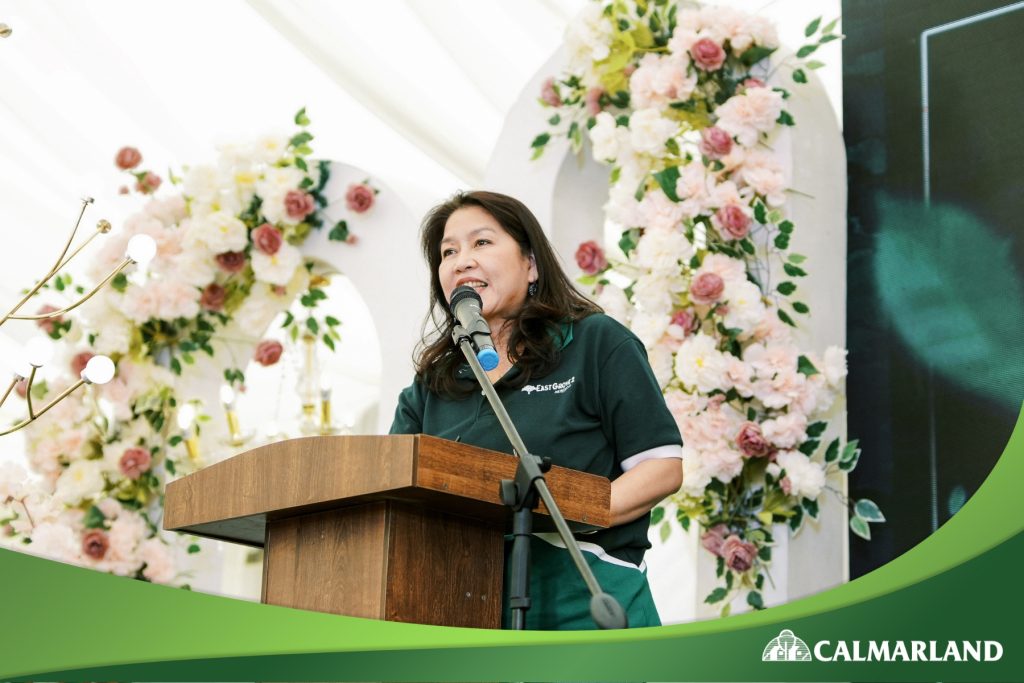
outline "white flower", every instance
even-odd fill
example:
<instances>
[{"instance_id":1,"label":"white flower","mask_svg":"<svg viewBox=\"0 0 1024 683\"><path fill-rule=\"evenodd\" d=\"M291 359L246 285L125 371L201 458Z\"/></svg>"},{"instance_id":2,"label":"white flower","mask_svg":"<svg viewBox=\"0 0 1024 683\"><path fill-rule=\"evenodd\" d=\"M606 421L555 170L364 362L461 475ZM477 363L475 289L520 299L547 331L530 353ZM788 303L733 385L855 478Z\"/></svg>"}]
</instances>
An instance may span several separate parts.
<instances>
[{"instance_id":1,"label":"white flower","mask_svg":"<svg viewBox=\"0 0 1024 683\"><path fill-rule=\"evenodd\" d=\"M612 28L605 16L600 5L595 3L588 3L575 19L566 24L565 42L569 58L570 69L574 71L590 70L593 62L605 59L610 53L610 45L613 34Z\"/></svg>"},{"instance_id":2,"label":"white flower","mask_svg":"<svg viewBox=\"0 0 1024 683\"><path fill-rule=\"evenodd\" d=\"M80 542L73 530L64 523L47 521L37 524L32 531L32 544L18 548L33 555L64 562L76 562L80 556Z\"/></svg>"},{"instance_id":3,"label":"white flower","mask_svg":"<svg viewBox=\"0 0 1024 683\"><path fill-rule=\"evenodd\" d=\"M683 461L683 478L682 493L697 498L702 498L706 487L711 483L712 475L703 464L699 454L696 449L684 444L682 449Z\"/></svg>"},{"instance_id":4,"label":"white flower","mask_svg":"<svg viewBox=\"0 0 1024 683\"><path fill-rule=\"evenodd\" d=\"M629 87L633 106L638 109L656 108L661 109L673 101L684 100L690 97L697 83L697 73L690 73L688 55L684 53L661 56L651 53L644 56L635 72L630 76Z\"/></svg>"},{"instance_id":5,"label":"white flower","mask_svg":"<svg viewBox=\"0 0 1024 683\"><path fill-rule=\"evenodd\" d=\"M663 341L650 348L648 352L650 364L656 379L660 387L664 389L671 380L673 376L673 364L674 360L672 347Z\"/></svg>"},{"instance_id":6,"label":"white flower","mask_svg":"<svg viewBox=\"0 0 1024 683\"><path fill-rule=\"evenodd\" d=\"M657 155L664 153L667 140L675 135L678 130L678 124L670 119L663 118L657 109L650 108L636 111L631 115L629 124L630 130L630 145L638 152Z\"/></svg>"},{"instance_id":7,"label":"white flower","mask_svg":"<svg viewBox=\"0 0 1024 683\"><path fill-rule=\"evenodd\" d=\"M815 499L821 492L825 484L825 475L823 467L798 451L780 451L776 458L777 463L783 468L790 483L790 496Z\"/></svg>"},{"instance_id":8,"label":"white flower","mask_svg":"<svg viewBox=\"0 0 1024 683\"><path fill-rule=\"evenodd\" d=\"M214 254L232 251L242 251L248 243L248 233L245 224L233 215L223 211L215 211L203 217L192 220L188 226L185 241L186 246L191 247L201 244Z\"/></svg>"},{"instance_id":9,"label":"white flower","mask_svg":"<svg viewBox=\"0 0 1024 683\"><path fill-rule=\"evenodd\" d=\"M702 393L708 393L716 389L723 389L726 383L727 357L716 348L716 339L700 332L683 341L676 356L675 365L676 375L687 389L695 388Z\"/></svg>"},{"instance_id":10,"label":"white flower","mask_svg":"<svg viewBox=\"0 0 1024 683\"><path fill-rule=\"evenodd\" d=\"M631 309L630 304L623 290L615 285L608 284L603 287L600 294L597 295L595 301L604 311L608 315L624 325L628 325Z\"/></svg>"},{"instance_id":11,"label":"white flower","mask_svg":"<svg viewBox=\"0 0 1024 683\"><path fill-rule=\"evenodd\" d=\"M195 203L203 205L211 205L215 203L220 193L223 182L220 171L214 166L205 164L187 168L184 174L182 184L185 195Z\"/></svg>"},{"instance_id":12,"label":"white flower","mask_svg":"<svg viewBox=\"0 0 1024 683\"><path fill-rule=\"evenodd\" d=\"M284 157L288 151L289 137L285 135L277 134L264 134L252 143L249 150L253 160L267 164L274 164Z\"/></svg>"},{"instance_id":13,"label":"white flower","mask_svg":"<svg viewBox=\"0 0 1024 683\"><path fill-rule=\"evenodd\" d=\"M685 235L678 231L648 230L643 235L638 242L636 249L632 256L631 261L636 265L662 275L678 275L680 271L680 262L687 264L694 254L693 245L686 239Z\"/></svg>"},{"instance_id":14,"label":"white flower","mask_svg":"<svg viewBox=\"0 0 1024 683\"><path fill-rule=\"evenodd\" d=\"M597 161L606 162L615 160L618 156L623 144L627 142L629 133L628 129L618 126L613 116L607 112L600 112L596 117L595 125L590 129L589 134L593 149L593 156Z\"/></svg>"},{"instance_id":15,"label":"white flower","mask_svg":"<svg viewBox=\"0 0 1024 683\"><path fill-rule=\"evenodd\" d=\"M743 261L720 254L708 254L704 258L699 269L694 273L694 277L707 272L713 273L719 276L727 286L740 283L746 281L746 268Z\"/></svg>"},{"instance_id":16,"label":"white flower","mask_svg":"<svg viewBox=\"0 0 1024 683\"><path fill-rule=\"evenodd\" d=\"M101 493L105 485L105 481L102 475L102 460L84 460L80 459L72 462L59 477L54 495L55 500L66 504L73 505L84 499L96 496Z\"/></svg>"},{"instance_id":17,"label":"white flower","mask_svg":"<svg viewBox=\"0 0 1024 683\"><path fill-rule=\"evenodd\" d=\"M691 218L705 212L710 193L715 183L714 179L701 163L691 163L684 166L676 183L676 194L681 200L680 206L684 216Z\"/></svg>"},{"instance_id":18,"label":"white flower","mask_svg":"<svg viewBox=\"0 0 1024 683\"><path fill-rule=\"evenodd\" d=\"M680 228L684 213L682 207L677 203L673 201L659 189L647 193L639 205L639 211L644 227L663 232L676 231Z\"/></svg>"},{"instance_id":19,"label":"white flower","mask_svg":"<svg viewBox=\"0 0 1024 683\"><path fill-rule=\"evenodd\" d=\"M173 559L166 544L157 537L153 537L143 542L140 548L141 557L145 565L143 575L152 582L166 584L173 580L176 574Z\"/></svg>"},{"instance_id":20,"label":"white flower","mask_svg":"<svg viewBox=\"0 0 1024 683\"><path fill-rule=\"evenodd\" d=\"M767 310L762 300L762 294L759 288L751 282L744 280L743 281L726 283L723 297L728 303L728 309L723 318L723 324L728 328L737 328L743 331L744 335L751 333L766 315Z\"/></svg>"},{"instance_id":21,"label":"white flower","mask_svg":"<svg viewBox=\"0 0 1024 683\"><path fill-rule=\"evenodd\" d=\"M740 144L749 147L757 143L761 134L770 132L775 128L777 120L782 111L783 103L781 94L768 88L750 88L750 89L729 99L717 109L718 120L716 125L735 137Z\"/></svg>"},{"instance_id":22,"label":"white flower","mask_svg":"<svg viewBox=\"0 0 1024 683\"><path fill-rule=\"evenodd\" d=\"M649 273L638 278L633 288L634 301L640 310L646 313L654 314L659 317L669 319L672 307L671 286L669 278L653 273Z\"/></svg>"},{"instance_id":23,"label":"white flower","mask_svg":"<svg viewBox=\"0 0 1024 683\"><path fill-rule=\"evenodd\" d=\"M251 262L256 279L265 282L276 285L287 285L302 261L301 253L297 248L285 242L281 244L279 249L274 255L268 255L258 250L254 250L251 257Z\"/></svg>"},{"instance_id":24,"label":"white flower","mask_svg":"<svg viewBox=\"0 0 1024 683\"><path fill-rule=\"evenodd\" d=\"M268 221L274 224L285 223L290 225L296 222L287 215L284 199L289 191L297 189L304 177L301 171L293 167L274 167L267 170L263 178L256 185L256 193L262 198L261 211Z\"/></svg>"},{"instance_id":25,"label":"white flower","mask_svg":"<svg viewBox=\"0 0 1024 683\"><path fill-rule=\"evenodd\" d=\"M829 346L824 353L823 361L819 370L821 371L830 387L837 388L847 374L847 367L846 360L847 350L837 346Z\"/></svg>"},{"instance_id":26,"label":"white flower","mask_svg":"<svg viewBox=\"0 0 1024 683\"><path fill-rule=\"evenodd\" d=\"M652 313L646 311L636 310L630 323L630 328L633 332L648 349L652 348L663 336L670 322L669 316L664 314Z\"/></svg>"},{"instance_id":27,"label":"white flower","mask_svg":"<svg viewBox=\"0 0 1024 683\"><path fill-rule=\"evenodd\" d=\"M764 421L761 425L762 433L767 440L776 446L786 449L794 448L806 440L807 417L800 413L789 413Z\"/></svg>"},{"instance_id":28,"label":"white flower","mask_svg":"<svg viewBox=\"0 0 1024 683\"><path fill-rule=\"evenodd\" d=\"M194 247L178 255L174 261L172 277L195 287L204 287L215 280L217 268L212 254L201 245L195 245Z\"/></svg>"},{"instance_id":29,"label":"white flower","mask_svg":"<svg viewBox=\"0 0 1024 683\"><path fill-rule=\"evenodd\" d=\"M169 197L161 199L153 198L144 206L144 212L150 216L160 221L164 226L169 227L174 226L186 217L187 213L187 208L185 200L182 195L173 195Z\"/></svg>"},{"instance_id":30,"label":"white flower","mask_svg":"<svg viewBox=\"0 0 1024 683\"><path fill-rule=\"evenodd\" d=\"M106 355L128 353L134 329L132 324L113 304L113 297L122 298L113 289L105 289L81 307L84 324L97 335L92 346L95 352Z\"/></svg>"}]
</instances>

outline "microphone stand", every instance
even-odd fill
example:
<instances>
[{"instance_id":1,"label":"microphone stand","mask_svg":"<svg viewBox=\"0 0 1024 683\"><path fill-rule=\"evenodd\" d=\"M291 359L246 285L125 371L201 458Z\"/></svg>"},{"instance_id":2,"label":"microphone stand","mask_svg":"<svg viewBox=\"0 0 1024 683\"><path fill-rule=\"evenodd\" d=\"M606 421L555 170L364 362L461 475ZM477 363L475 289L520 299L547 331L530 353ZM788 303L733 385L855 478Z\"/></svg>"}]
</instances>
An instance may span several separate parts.
<instances>
[{"instance_id":1,"label":"microphone stand","mask_svg":"<svg viewBox=\"0 0 1024 683\"><path fill-rule=\"evenodd\" d=\"M591 593L591 615L596 625L602 629L628 628L626 614L614 597L604 592L583 556L579 545L549 490L543 473L550 468L550 459L530 454L511 420L492 383L484 371L474 351L471 334L457 323L453 331L453 338L457 346L461 349L518 457L518 463L514 480L501 480L501 502L513 510L512 530L513 542L511 557L510 607L512 611L512 628L518 630L525 629L526 612L530 609L529 584L530 542L533 510L538 504L538 498L545 504L550 516L576 567Z\"/></svg>"}]
</instances>

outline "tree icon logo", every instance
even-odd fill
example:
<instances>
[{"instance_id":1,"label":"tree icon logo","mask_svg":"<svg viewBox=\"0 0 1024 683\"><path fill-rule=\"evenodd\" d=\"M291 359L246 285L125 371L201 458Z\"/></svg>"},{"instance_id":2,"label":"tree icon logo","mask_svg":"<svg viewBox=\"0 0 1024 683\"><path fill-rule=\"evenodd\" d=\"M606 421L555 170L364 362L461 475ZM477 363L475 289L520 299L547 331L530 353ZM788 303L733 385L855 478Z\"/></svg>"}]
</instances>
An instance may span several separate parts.
<instances>
[{"instance_id":1,"label":"tree icon logo","mask_svg":"<svg viewBox=\"0 0 1024 683\"><path fill-rule=\"evenodd\" d=\"M788 629L783 629L779 635L767 644L763 652L762 661L812 661L810 650L805 642Z\"/></svg>"}]
</instances>

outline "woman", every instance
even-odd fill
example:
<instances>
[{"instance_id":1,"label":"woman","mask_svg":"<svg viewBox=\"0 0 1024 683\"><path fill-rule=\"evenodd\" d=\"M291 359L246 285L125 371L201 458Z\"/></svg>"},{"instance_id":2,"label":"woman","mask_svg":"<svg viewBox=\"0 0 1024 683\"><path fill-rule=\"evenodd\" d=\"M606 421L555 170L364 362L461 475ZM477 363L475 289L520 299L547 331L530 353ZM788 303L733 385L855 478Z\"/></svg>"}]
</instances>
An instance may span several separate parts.
<instances>
[{"instance_id":1,"label":"woman","mask_svg":"<svg viewBox=\"0 0 1024 683\"><path fill-rule=\"evenodd\" d=\"M585 556L604 590L615 596L626 609L631 627L660 624L647 582L643 561L651 507L681 486L681 440L638 338L575 291L533 214L519 201L501 194L480 191L458 194L429 212L422 227L422 248L431 273L430 304L437 337L425 337L416 364L416 381L402 393L390 433L424 433L511 453L512 447L450 335L455 322L447 304L453 291L460 285L472 285L482 298L482 309L501 362L488 375L531 453L552 458L555 464L611 478L611 528L580 536ZM535 629L594 628L589 613L589 594L557 534L536 534L531 547L530 593L533 599L526 626Z\"/></svg>"}]
</instances>

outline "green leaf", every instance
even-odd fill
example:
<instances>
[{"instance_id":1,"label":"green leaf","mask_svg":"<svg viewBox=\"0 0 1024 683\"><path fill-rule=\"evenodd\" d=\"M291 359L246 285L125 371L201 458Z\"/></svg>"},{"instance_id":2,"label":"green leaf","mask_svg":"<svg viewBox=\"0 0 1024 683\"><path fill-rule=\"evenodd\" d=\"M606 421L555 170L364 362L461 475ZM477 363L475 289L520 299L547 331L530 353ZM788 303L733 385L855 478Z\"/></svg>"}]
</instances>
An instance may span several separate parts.
<instances>
[{"instance_id":1,"label":"green leaf","mask_svg":"<svg viewBox=\"0 0 1024 683\"><path fill-rule=\"evenodd\" d=\"M806 432L809 437L815 438L820 437L827 427L828 422L822 421L817 421L812 423L807 427Z\"/></svg>"},{"instance_id":2,"label":"green leaf","mask_svg":"<svg viewBox=\"0 0 1024 683\"><path fill-rule=\"evenodd\" d=\"M800 355L798 359L798 364L797 371L802 374L809 377L820 373L809 359L805 355Z\"/></svg>"},{"instance_id":3,"label":"green leaf","mask_svg":"<svg viewBox=\"0 0 1024 683\"><path fill-rule=\"evenodd\" d=\"M819 441L815 439L810 439L801 444L798 448L798 451L810 457L815 453L819 445Z\"/></svg>"},{"instance_id":4,"label":"green leaf","mask_svg":"<svg viewBox=\"0 0 1024 683\"><path fill-rule=\"evenodd\" d=\"M175 435L170 437L168 441L169 445L172 447L179 445L183 441L183 437L180 435Z\"/></svg>"},{"instance_id":5,"label":"green leaf","mask_svg":"<svg viewBox=\"0 0 1024 683\"><path fill-rule=\"evenodd\" d=\"M792 73L793 80L797 83L806 84L808 81L806 73L801 69L795 69Z\"/></svg>"},{"instance_id":6,"label":"green leaf","mask_svg":"<svg viewBox=\"0 0 1024 683\"><path fill-rule=\"evenodd\" d=\"M349 235L349 229L346 221L340 219L330 231L328 235L328 239L334 241L346 241Z\"/></svg>"},{"instance_id":7,"label":"green leaf","mask_svg":"<svg viewBox=\"0 0 1024 683\"><path fill-rule=\"evenodd\" d=\"M560 114L556 114L548 119L548 124L554 126L559 124L561 120Z\"/></svg>"},{"instance_id":8,"label":"green leaf","mask_svg":"<svg viewBox=\"0 0 1024 683\"><path fill-rule=\"evenodd\" d=\"M651 512L651 516L650 525L654 526L661 522L664 517L665 513L665 507L659 506L654 508Z\"/></svg>"},{"instance_id":9,"label":"green leaf","mask_svg":"<svg viewBox=\"0 0 1024 683\"><path fill-rule=\"evenodd\" d=\"M859 449L848 459L840 459L839 465L839 469L848 472L854 470L859 461L860 453Z\"/></svg>"},{"instance_id":10,"label":"green leaf","mask_svg":"<svg viewBox=\"0 0 1024 683\"><path fill-rule=\"evenodd\" d=\"M789 255L787 260L792 263L797 264L803 263L807 258L805 255L794 253Z\"/></svg>"},{"instance_id":11,"label":"green leaf","mask_svg":"<svg viewBox=\"0 0 1024 683\"><path fill-rule=\"evenodd\" d=\"M127 277L123 272L116 275L111 282L111 287L117 291L123 293L127 287L128 281Z\"/></svg>"},{"instance_id":12,"label":"green leaf","mask_svg":"<svg viewBox=\"0 0 1024 683\"><path fill-rule=\"evenodd\" d=\"M294 162L296 167L308 173L308 163L301 157L295 157ZM306 176L300 184L300 189L310 189L313 185L313 179Z\"/></svg>"},{"instance_id":13,"label":"green leaf","mask_svg":"<svg viewBox=\"0 0 1024 683\"><path fill-rule=\"evenodd\" d=\"M795 125L795 121L789 112L783 110L780 114L776 122L782 125L793 126Z\"/></svg>"},{"instance_id":14,"label":"green leaf","mask_svg":"<svg viewBox=\"0 0 1024 683\"><path fill-rule=\"evenodd\" d=\"M775 50L775 48L766 48L768 47L754 45L749 48L740 55L740 59L742 63L748 66L751 66L771 55Z\"/></svg>"},{"instance_id":15,"label":"green leaf","mask_svg":"<svg viewBox=\"0 0 1024 683\"><path fill-rule=\"evenodd\" d=\"M176 358L172 357L170 361L170 368L176 375L181 375L182 371L182 367L180 361Z\"/></svg>"},{"instance_id":16,"label":"green leaf","mask_svg":"<svg viewBox=\"0 0 1024 683\"><path fill-rule=\"evenodd\" d=\"M786 312L781 309L777 309L777 315L781 321L793 327L797 327L795 323L792 319Z\"/></svg>"},{"instance_id":17,"label":"green leaf","mask_svg":"<svg viewBox=\"0 0 1024 683\"><path fill-rule=\"evenodd\" d=\"M304 126L309 125L310 121L306 114L306 110L304 106L295 114L294 121L295 125Z\"/></svg>"},{"instance_id":18,"label":"green leaf","mask_svg":"<svg viewBox=\"0 0 1024 683\"><path fill-rule=\"evenodd\" d=\"M792 306L794 310L798 313L805 314L809 313L809 306L802 302L796 301L798 302L792 302Z\"/></svg>"},{"instance_id":19,"label":"green leaf","mask_svg":"<svg viewBox=\"0 0 1024 683\"><path fill-rule=\"evenodd\" d=\"M333 339L327 334L321 336L323 342L332 352L336 350L335 343Z\"/></svg>"},{"instance_id":20,"label":"green leaf","mask_svg":"<svg viewBox=\"0 0 1024 683\"><path fill-rule=\"evenodd\" d=\"M825 44L841 38L842 37L834 34L827 35L823 35L819 41L819 45Z\"/></svg>"},{"instance_id":21,"label":"green leaf","mask_svg":"<svg viewBox=\"0 0 1024 683\"><path fill-rule=\"evenodd\" d=\"M823 17L819 16L810 22L805 28L804 33L806 37L809 37L815 33L818 29L821 23Z\"/></svg>"},{"instance_id":22,"label":"green leaf","mask_svg":"<svg viewBox=\"0 0 1024 683\"><path fill-rule=\"evenodd\" d=\"M824 67L826 63L816 60L810 60L805 63L805 67L810 70L815 70Z\"/></svg>"},{"instance_id":23,"label":"green leaf","mask_svg":"<svg viewBox=\"0 0 1024 683\"><path fill-rule=\"evenodd\" d=\"M748 239L744 239L739 243L744 252L750 255L754 255L756 251L754 244Z\"/></svg>"},{"instance_id":24,"label":"green leaf","mask_svg":"<svg viewBox=\"0 0 1024 683\"><path fill-rule=\"evenodd\" d=\"M762 202L757 202L754 206L754 216L758 223L765 224L767 221L767 211L765 206Z\"/></svg>"},{"instance_id":25,"label":"green leaf","mask_svg":"<svg viewBox=\"0 0 1024 683\"><path fill-rule=\"evenodd\" d=\"M793 514L788 521L789 526L792 532L798 531L802 526L804 514L802 507L797 506L793 510Z\"/></svg>"},{"instance_id":26,"label":"green leaf","mask_svg":"<svg viewBox=\"0 0 1024 683\"><path fill-rule=\"evenodd\" d=\"M855 516L850 518L849 526L851 530L855 534L866 540L871 540L871 532L867 521L858 516Z\"/></svg>"},{"instance_id":27,"label":"green leaf","mask_svg":"<svg viewBox=\"0 0 1024 683\"><path fill-rule=\"evenodd\" d=\"M853 458L859 449L859 440L855 439L847 443L842 452L840 459L842 462Z\"/></svg>"},{"instance_id":28,"label":"green leaf","mask_svg":"<svg viewBox=\"0 0 1024 683\"><path fill-rule=\"evenodd\" d=\"M801 59L808 56L817 50L818 46L816 43L812 45L804 45L797 51L796 56Z\"/></svg>"},{"instance_id":29,"label":"green leaf","mask_svg":"<svg viewBox=\"0 0 1024 683\"><path fill-rule=\"evenodd\" d=\"M747 595L747 603L756 610L764 609L764 604L760 592L756 591L750 591Z\"/></svg>"},{"instance_id":30,"label":"green leaf","mask_svg":"<svg viewBox=\"0 0 1024 683\"><path fill-rule=\"evenodd\" d=\"M731 612L731 603L726 603L722 608L719 615L723 618L730 616ZM675 9L675 6L672 7Z\"/></svg>"},{"instance_id":31,"label":"green leaf","mask_svg":"<svg viewBox=\"0 0 1024 683\"><path fill-rule=\"evenodd\" d=\"M85 528L90 529L103 528L105 520L106 519L101 510L97 506L92 505L83 517L82 522Z\"/></svg>"},{"instance_id":32,"label":"green leaf","mask_svg":"<svg viewBox=\"0 0 1024 683\"><path fill-rule=\"evenodd\" d=\"M790 234L793 232L794 226L792 222L787 220L779 223L778 227L780 231L785 234Z\"/></svg>"},{"instance_id":33,"label":"green leaf","mask_svg":"<svg viewBox=\"0 0 1024 683\"><path fill-rule=\"evenodd\" d=\"M667 520L662 523L660 530L660 539L662 543L665 543L669 537L671 533L672 528L668 520Z\"/></svg>"},{"instance_id":34,"label":"green leaf","mask_svg":"<svg viewBox=\"0 0 1024 683\"><path fill-rule=\"evenodd\" d=\"M836 27L838 23L839 19L838 17L827 24L822 30L822 34L830 34Z\"/></svg>"},{"instance_id":35,"label":"green leaf","mask_svg":"<svg viewBox=\"0 0 1024 683\"><path fill-rule=\"evenodd\" d=\"M326 316L324 321L327 325L332 327L337 326L341 324L340 320L332 316Z\"/></svg>"},{"instance_id":36,"label":"green leaf","mask_svg":"<svg viewBox=\"0 0 1024 683\"><path fill-rule=\"evenodd\" d=\"M780 293L787 296L793 293L798 287L793 283L788 281L785 281L778 284L776 290Z\"/></svg>"},{"instance_id":37,"label":"green leaf","mask_svg":"<svg viewBox=\"0 0 1024 683\"><path fill-rule=\"evenodd\" d=\"M759 548L758 553L758 557L765 562L769 562L771 559L771 547L766 545Z\"/></svg>"},{"instance_id":38,"label":"green leaf","mask_svg":"<svg viewBox=\"0 0 1024 683\"><path fill-rule=\"evenodd\" d=\"M705 599L705 603L710 604L714 604L720 602L725 599L728 594L727 590L722 587L716 587Z\"/></svg>"},{"instance_id":39,"label":"green leaf","mask_svg":"<svg viewBox=\"0 0 1024 683\"><path fill-rule=\"evenodd\" d=\"M531 143L531 148L543 148L550 140L551 136L547 133L544 133L537 135Z\"/></svg>"},{"instance_id":40,"label":"green leaf","mask_svg":"<svg viewBox=\"0 0 1024 683\"><path fill-rule=\"evenodd\" d=\"M193 543L188 546L187 551L190 554L194 554L200 552L201 549L199 545L195 543Z\"/></svg>"},{"instance_id":41,"label":"green leaf","mask_svg":"<svg viewBox=\"0 0 1024 683\"><path fill-rule=\"evenodd\" d=\"M801 504L803 508L812 519L817 519L819 514L819 506L818 501L807 498L803 498Z\"/></svg>"},{"instance_id":42,"label":"green leaf","mask_svg":"<svg viewBox=\"0 0 1024 683\"><path fill-rule=\"evenodd\" d=\"M688 531L690 527L691 521L690 517L682 510L676 510L676 520L685 531Z\"/></svg>"},{"instance_id":43,"label":"green leaf","mask_svg":"<svg viewBox=\"0 0 1024 683\"><path fill-rule=\"evenodd\" d=\"M826 450L824 458L826 463L830 463L836 460L839 456L839 439L837 436L829 445Z\"/></svg>"},{"instance_id":44,"label":"green leaf","mask_svg":"<svg viewBox=\"0 0 1024 683\"><path fill-rule=\"evenodd\" d=\"M785 273L791 277L803 277L807 275L806 271L793 264L787 262L783 264L783 268Z\"/></svg>"},{"instance_id":45,"label":"green leaf","mask_svg":"<svg viewBox=\"0 0 1024 683\"><path fill-rule=\"evenodd\" d=\"M780 234L775 237L774 242L775 247L780 250L784 250L788 248L789 244L789 236L786 234Z\"/></svg>"},{"instance_id":46,"label":"green leaf","mask_svg":"<svg viewBox=\"0 0 1024 683\"><path fill-rule=\"evenodd\" d=\"M314 136L310 133L306 131L302 131L292 137L289 141L290 146L297 148L303 146L310 141L314 139Z\"/></svg>"},{"instance_id":47,"label":"green leaf","mask_svg":"<svg viewBox=\"0 0 1024 683\"><path fill-rule=\"evenodd\" d=\"M308 330L315 335L319 333L319 326L315 318L311 317L306 319L305 325Z\"/></svg>"},{"instance_id":48,"label":"green leaf","mask_svg":"<svg viewBox=\"0 0 1024 683\"><path fill-rule=\"evenodd\" d=\"M630 252L636 248L639 238L639 229L634 228L629 230L624 231L618 243L619 247L628 258Z\"/></svg>"},{"instance_id":49,"label":"green leaf","mask_svg":"<svg viewBox=\"0 0 1024 683\"><path fill-rule=\"evenodd\" d=\"M872 501L868 499L861 499L856 502L854 510L857 516L862 518L869 522L886 522L885 518L878 506Z\"/></svg>"},{"instance_id":50,"label":"green leaf","mask_svg":"<svg viewBox=\"0 0 1024 683\"><path fill-rule=\"evenodd\" d=\"M680 201L676 191L676 184L680 176L679 168L676 166L672 166L653 174L653 176L667 197L674 202Z\"/></svg>"},{"instance_id":51,"label":"green leaf","mask_svg":"<svg viewBox=\"0 0 1024 683\"><path fill-rule=\"evenodd\" d=\"M677 156L681 156L681 151L679 147L678 142L673 138L669 138L665 144L666 148L672 155Z\"/></svg>"}]
</instances>

